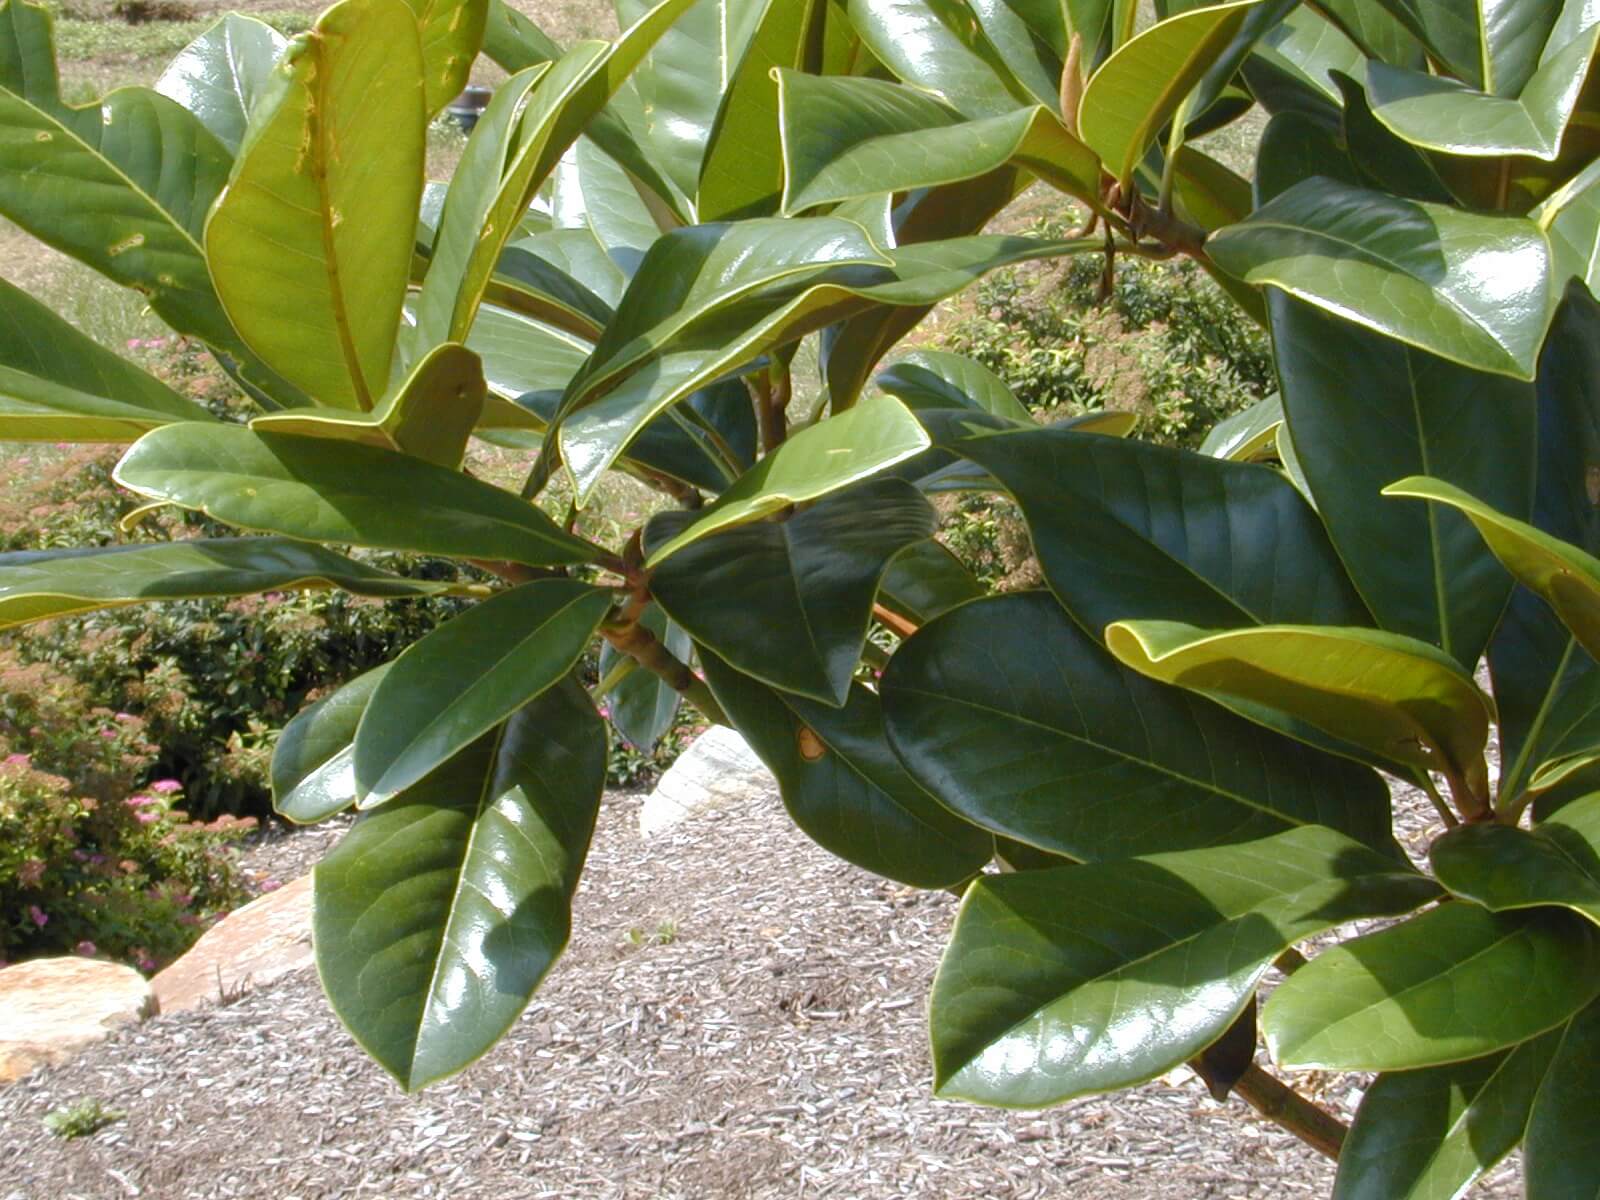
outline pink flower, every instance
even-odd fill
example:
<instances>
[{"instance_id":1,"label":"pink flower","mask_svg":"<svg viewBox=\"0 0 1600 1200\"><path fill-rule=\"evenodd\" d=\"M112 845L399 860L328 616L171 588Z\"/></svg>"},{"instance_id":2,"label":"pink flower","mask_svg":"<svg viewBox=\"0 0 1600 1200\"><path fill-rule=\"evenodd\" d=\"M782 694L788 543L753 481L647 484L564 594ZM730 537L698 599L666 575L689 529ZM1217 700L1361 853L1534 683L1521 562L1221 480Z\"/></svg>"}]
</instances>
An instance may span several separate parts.
<instances>
[{"instance_id":1,"label":"pink flower","mask_svg":"<svg viewBox=\"0 0 1600 1200\"><path fill-rule=\"evenodd\" d=\"M116 738L117 732L113 727L105 727L100 730L100 737L108 740Z\"/></svg>"},{"instance_id":2,"label":"pink flower","mask_svg":"<svg viewBox=\"0 0 1600 1200\"><path fill-rule=\"evenodd\" d=\"M182 790L182 785L177 779L164 779L153 782L148 786L151 791L160 794L172 794Z\"/></svg>"},{"instance_id":3,"label":"pink flower","mask_svg":"<svg viewBox=\"0 0 1600 1200\"><path fill-rule=\"evenodd\" d=\"M126 348L132 350L141 349L143 344L142 339L135 338L126 340Z\"/></svg>"},{"instance_id":4,"label":"pink flower","mask_svg":"<svg viewBox=\"0 0 1600 1200\"><path fill-rule=\"evenodd\" d=\"M93 957L97 952L97 948L92 941L85 940L78 943L75 949L75 953L81 956L88 957Z\"/></svg>"},{"instance_id":5,"label":"pink flower","mask_svg":"<svg viewBox=\"0 0 1600 1200\"><path fill-rule=\"evenodd\" d=\"M611 714L609 706L601 705L598 710L599 715L604 718L609 718Z\"/></svg>"},{"instance_id":6,"label":"pink flower","mask_svg":"<svg viewBox=\"0 0 1600 1200\"><path fill-rule=\"evenodd\" d=\"M275 891L283 886L282 881L275 878L268 878L261 881L260 885L260 889L263 893Z\"/></svg>"},{"instance_id":7,"label":"pink flower","mask_svg":"<svg viewBox=\"0 0 1600 1200\"><path fill-rule=\"evenodd\" d=\"M31 763L30 755L21 753L14 753L7 756L4 760L4 765L19 767L29 767Z\"/></svg>"},{"instance_id":8,"label":"pink flower","mask_svg":"<svg viewBox=\"0 0 1600 1200\"><path fill-rule=\"evenodd\" d=\"M29 905L29 915L36 926L42 928L48 923L49 918L47 913L46 913L36 905Z\"/></svg>"},{"instance_id":9,"label":"pink flower","mask_svg":"<svg viewBox=\"0 0 1600 1200\"><path fill-rule=\"evenodd\" d=\"M137 808L147 807L156 805L160 803L156 797L148 795L136 795L126 799L125 804L130 807Z\"/></svg>"},{"instance_id":10,"label":"pink flower","mask_svg":"<svg viewBox=\"0 0 1600 1200\"><path fill-rule=\"evenodd\" d=\"M120 723L135 723L140 719L132 714L124 712L119 712L113 715L115 720Z\"/></svg>"},{"instance_id":11,"label":"pink flower","mask_svg":"<svg viewBox=\"0 0 1600 1200\"><path fill-rule=\"evenodd\" d=\"M136 818L140 824L149 824L160 820L160 813L146 810L142 810L136 813Z\"/></svg>"}]
</instances>

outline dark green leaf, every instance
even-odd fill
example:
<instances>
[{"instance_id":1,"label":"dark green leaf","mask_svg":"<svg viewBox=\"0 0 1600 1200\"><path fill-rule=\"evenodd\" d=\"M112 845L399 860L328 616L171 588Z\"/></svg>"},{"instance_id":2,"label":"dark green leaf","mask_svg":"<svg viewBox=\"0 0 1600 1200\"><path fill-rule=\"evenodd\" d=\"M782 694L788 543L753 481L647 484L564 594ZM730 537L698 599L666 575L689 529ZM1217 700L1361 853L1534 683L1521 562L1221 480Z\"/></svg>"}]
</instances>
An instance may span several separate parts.
<instances>
[{"instance_id":1,"label":"dark green leaf","mask_svg":"<svg viewBox=\"0 0 1600 1200\"><path fill-rule=\"evenodd\" d=\"M1090 203L1098 203L1099 164L1093 152L1065 130L1058 117L1041 107L1021 108L974 121L916 88L874 79L824 78L784 70L779 77L785 176L783 211L794 214L819 205L895 191L906 191L978 178L1011 163L1024 166L1055 186Z\"/></svg>"},{"instance_id":2,"label":"dark green leaf","mask_svg":"<svg viewBox=\"0 0 1600 1200\"><path fill-rule=\"evenodd\" d=\"M770 688L706 653L702 656L707 679L717 699L778 780L785 805L797 825L823 848L865 869L913 886L931 888L955 886L976 874L993 855L993 837L945 809L907 774L886 743L879 698L859 683L851 686L843 708L833 708Z\"/></svg>"},{"instance_id":3,"label":"dark green leaf","mask_svg":"<svg viewBox=\"0 0 1600 1200\"><path fill-rule=\"evenodd\" d=\"M1515 516L1527 516L1533 499L1536 405L1532 387L1471 370L1417 352L1274 292L1269 301L1285 413L1312 495L1356 586L1384 628L1437 644L1464 664L1475 665L1504 606L1511 582L1464 519L1441 508L1380 498L1380 490L1397 479L1426 470L1484 495L1488 502Z\"/></svg>"},{"instance_id":4,"label":"dark green leaf","mask_svg":"<svg viewBox=\"0 0 1600 1200\"><path fill-rule=\"evenodd\" d=\"M1425 204L1324 179L1311 179L1290 188L1240 223L1217 232L1207 242L1207 252L1225 270L1251 283L1273 285L1390 337L1475 369L1531 380L1551 313L1549 245L1536 224L1522 218L1480 215L1445 206Z\"/></svg>"},{"instance_id":5,"label":"dark green leaf","mask_svg":"<svg viewBox=\"0 0 1600 1200\"><path fill-rule=\"evenodd\" d=\"M653 672L637 668L631 670L603 699L609 718L617 731L642 753L651 754L660 740L671 728L680 707L680 694ZM688 663L694 650L691 640L681 628L669 621L658 605L650 605L639 622L679 661ZM604 641L600 650L599 673L602 680L623 665L633 661Z\"/></svg>"},{"instance_id":6,"label":"dark green leaf","mask_svg":"<svg viewBox=\"0 0 1600 1200\"><path fill-rule=\"evenodd\" d=\"M1033 416L998 375L974 359L940 350L918 349L902 357L875 377L874 381L879 388L899 399L914 411L935 408L973 408L1016 421L1033 424Z\"/></svg>"},{"instance_id":7,"label":"dark green leaf","mask_svg":"<svg viewBox=\"0 0 1600 1200\"><path fill-rule=\"evenodd\" d=\"M1111 622L1126 618L1180 618L1218 628L1272 622L1364 624L1368 619L1315 515L1281 474L1267 467L1235 463L1149 444L1055 428L994 430L956 413L923 415L938 444L973 461L996 477L1022 508L1047 582L1071 613L1097 635Z\"/></svg>"},{"instance_id":8,"label":"dark green leaf","mask_svg":"<svg viewBox=\"0 0 1600 1200\"><path fill-rule=\"evenodd\" d=\"M1527 1200L1562 1200L1600 1195L1600 1140L1592 1116L1600 1105L1600 1087L1594 1065L1600 1061L1600 1004L1594 1004L1576 1017L1564 1031L1529 1120L1524 1149Z\"/></svg>"},{"instance_id":9,"label":"dark green leaf","mask_svg":"<svg viewBox=\"0 0 1600 1200\"><path fill-rule=\"evenodd\" d=\"M879 602L893 613L915 625L924 624L961 603L980 598L986 594L982 586L951 552L941 544L930 539L916 543L900 553L892 560L880 586Z\"/></svg>"},{"instance_id":10,"label":"dark green leaf","mask_svg":"<svg viewBox=\"0 0 1600 1200\"><path fill-rule=\"evenodd\" d=\"M498 594L424 636L399 656L373 694L355 738L354 770L362 808L372 807L404 792L568 674L611 606L611 593L570 579L546 579L524 584Z\"/></svg>"},{"instance_id":11,"label":"dark green leaf","mask_svg":"<svg viewBox=\"0 0 1600 1200\"><path fill-rule=\"evenodd\" d=\"M586 541L564 532L539 509L500 489L430 462L351 442L255 433L245 428L182 424L151 431L130 449L115 470L116 481L139 494L198 510L230 524L316 541L410 550L448 556L507 559L532 565L556 565L590 561L597 551Z\"/></svg>"},{"instance_id":12,"label":"dark green leaf","mask_svg":"<svg viewBox=\"0 0 1600 1200\"><path fill-rule=\"evenodd\" d=\"M1554 1031L1509 1050L1482 1058L1426 1069L1382 1074L1367 1090L1341 1153L1333 1200L1428 1200L1459 1195L1520 1143L1536 1094L1546 1075L1561 1032Z\"/></svg>"},{"instance_id":13,"label":"dark green leaf","mask_svg":"<svg viewBox=\"0 0 1600 1200\"><path fill-rule=\"evenodd\" d=\"M1404 923L1330 948L1293 973L1272 995L1262 1014L1269 1050L1282 1065L1347 1070L1407 1070L1479 1057L1532 1038L1568 1019L1600 993L1600 930L1576 915L1553 909L1506 915L1494 915L1468 902L1444 904Z\"/></svg>"},{"instance_id":14,"label":"dark green leaf","mask_svg":"<svg viewBox=\"0 0 1600 1200\"><path fill-rule=\"evenodd\" d=\"M334 692L303 709L282 731L274 747L271 764L271 784L274 812L297 824L317 823L353 805L358 797L353 764L353 745L359 721L390 664L384 664L360 675Z\"/></svg>"},{"instance_id":15,"label":"dark green leaf","mask_svg":"<svg viewBox=\"0 0 1600 1200\"><path fill-rule=\"evenodd\" d=\"M444 585L400 577L353 561L324 548L285 538L223 538L65 550L0 553L0 628L73 613L156 600L235 596L300 588L338 587L356 594L385 598L425 595L441 592Z\"/></svg>"},{"instance_id":16,"label":"dark green leaf","mask_svg":"<svg viewBox=\"0 0 1600 1200\"><path fill-rule=\"evenodd\" d=\"M1453 829L1431 844L1430 858L1440 882L1451 891L1496 912L1550 905L1570 908L1600 925L1600 795L1593 795L1568 804L1530 831L1496 823L1468 825Z\"/></svg>"},{"instance_id":17,"label":"dark green leaf","mask_svg":"<svg viewBox=\"0 0 1600 1200\"><path fill-rule=\"evenodd\" d=\"M1391 855L1387 793L1373 771L1286 740L1197 696L1167 688L1126 669L1068 619L1049 594L1026 593L968 602L931 622L901 646L884 675L881 688L891 744L914 777L948 806L978 825L1056 853L1093 861L1249 840L1308 824L1324 824Z\"/></svg>"},{"instance_id":18,"label":"dark green leaf","mask_svg":"<svg viewBox=\"0 0 1600 1200\"><path fill-rule=\"evenodd\" d=\"M897 77L932 93L961 112L974 117L993 116L1033 102L1025 87L1013 77L977 23L959 0L848 0L849 19L867 46Z\"/></svg>"},{"instance_id":19,"label":"dark green leaf","mask_svg":"<svg viewBox=\"0 0 1600 1200\"><path fill-rule=\"evenodd\" d=\"M873 600L889 561L907 546L933 534L933 511L911 485L897 479L870 481L820 501L782 522L759 521L735 526L687 545L657 565L651 577L651 592L673 620L739 670L779 688L840 706L848 699L850 683L867 632ZM653 518L646 530L646 549L652 554L678 538L696 514L671 511Z\"/></svg>"},{"instance_id":20,"label":"dark green leaf","mask_svg":"<svg viewBox=\"0 0 1600 1200\"><path fill-rule=\"evenodd\" d=\"M568 681L551 690L390 804L364 816L315 871L313 929L320 976L336 1013L366 1050L409 1091L463 1069L486 1051L514 1022L569 938L570 902L592 833L604 779L606 748L604 728L578 686Z\"/></svg>"},{"instance_id":21,"label":"dark green leaf","mask_svg":"<svg viewBox=\"0 0 1600 1200\"><path fill-rule=\"evenodd\" d=\"M1409 912L1436 894L1430 881L1329 830L1307 826L1257 841L1116 862L984 877L969 890L934 985L930 1013L937 1090L941 1096L1030 1109L1156 1077L1197 1054L1224 1033L1249 1003L1268 966L1288 945L1345 920Z\"/></svg>"}]
</instances>

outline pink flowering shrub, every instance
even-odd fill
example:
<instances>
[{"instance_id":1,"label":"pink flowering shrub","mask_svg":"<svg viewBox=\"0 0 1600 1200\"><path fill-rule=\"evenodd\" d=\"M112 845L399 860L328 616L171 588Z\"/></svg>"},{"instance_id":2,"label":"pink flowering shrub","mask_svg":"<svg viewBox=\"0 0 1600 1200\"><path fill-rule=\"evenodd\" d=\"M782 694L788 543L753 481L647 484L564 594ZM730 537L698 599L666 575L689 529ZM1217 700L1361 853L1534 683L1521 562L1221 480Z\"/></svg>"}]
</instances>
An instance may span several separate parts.
<instances>
[{"instance_id":1,"label":"pink flowering shrub","mask_svg":"<svg viewBox=\"0 0 1600 1200\"><path fill-rule=\"evenodd\" d=\"M62 776L40 769L29 755L15 752L0 740L0 962L66 954L111 958L152 973L179 955L220 915L242 902L246 895L234 868L232 844L256 822L226 816L206 824L194 823L178 806L182 786L175 780L159 779L134 795L91 795Z\"/></svg>"}]
</instances>

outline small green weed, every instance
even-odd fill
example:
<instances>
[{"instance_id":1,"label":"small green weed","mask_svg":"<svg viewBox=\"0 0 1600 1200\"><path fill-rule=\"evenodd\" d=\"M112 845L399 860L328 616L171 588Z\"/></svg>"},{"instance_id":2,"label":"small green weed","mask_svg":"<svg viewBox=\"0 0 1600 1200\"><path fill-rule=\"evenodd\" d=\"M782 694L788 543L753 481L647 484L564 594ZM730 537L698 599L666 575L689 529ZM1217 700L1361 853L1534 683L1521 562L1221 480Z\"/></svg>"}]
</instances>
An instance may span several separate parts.
<instances>
[{"instance_id":1,"label":"small green weed","mask_svg":"<svg viewBox=\"0 0 1600 1200\"><path fill-rule=\"evenodd\" d=\"M665 919L657 922L653 928L648 929L638 926L629 927L625 935L625 941L628 947L635 949L672 944L678 940L679 932L676 920Z\"/></svg>"},{"instance_id":2,"label":"small green weed","mask_svg":"<svg viewBox=\"0 0 1600 1200\"><path fill-rule=\"evenodd\" d=\"M90 1136L106 1126L124 1118L126 1113L105 1107L97 1098L85 1097L70 1105L53 1109L41 1120L46 1129L55 1136L66 1139Z\"/></svg>"}]
</instances>

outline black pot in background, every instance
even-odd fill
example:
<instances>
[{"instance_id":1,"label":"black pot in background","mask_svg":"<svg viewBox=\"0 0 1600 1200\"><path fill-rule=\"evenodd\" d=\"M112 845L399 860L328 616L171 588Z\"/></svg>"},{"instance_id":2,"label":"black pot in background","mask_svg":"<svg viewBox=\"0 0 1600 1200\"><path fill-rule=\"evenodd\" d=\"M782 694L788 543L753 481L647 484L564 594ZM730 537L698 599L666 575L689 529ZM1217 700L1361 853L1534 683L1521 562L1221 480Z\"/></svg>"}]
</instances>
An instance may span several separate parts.
<instances>
[{"instance_id":1,"label":"black pot in background","mask_svg":"<svg viewBox=\"0 0 1600 1200\"><path fill-rule=\"evenodd\" d=\"M447 112L451 118L466 135L471 133L483 111L488 105L492 92L490 88L481 86L469 86L453 101L447 106Z\"/></svg>"}]
</instances>

